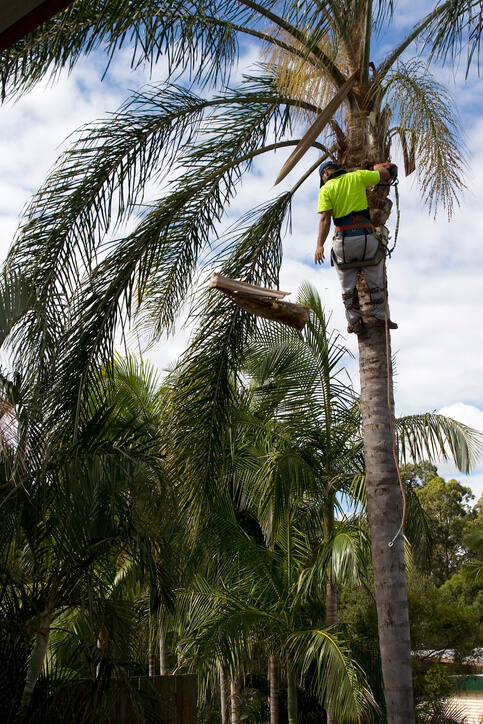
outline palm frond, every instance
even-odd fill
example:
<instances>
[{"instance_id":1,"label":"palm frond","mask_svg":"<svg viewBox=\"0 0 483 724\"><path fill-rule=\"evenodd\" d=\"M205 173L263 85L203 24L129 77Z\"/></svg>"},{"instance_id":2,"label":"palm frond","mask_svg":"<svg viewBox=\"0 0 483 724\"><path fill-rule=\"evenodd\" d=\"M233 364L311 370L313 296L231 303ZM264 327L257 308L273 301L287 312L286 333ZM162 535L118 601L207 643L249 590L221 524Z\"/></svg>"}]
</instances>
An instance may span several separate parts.
<instances>
[{"instance_id":1,"label":"palm frond","mask_svg":"<svg viewBox=\"0 0 483 724\"><path fill-rule=\"evenodd\" d=\"M66 333L64 348L67 352L59 366L69 375L69 358L74 363L77 380L72 378L72 397L66 396L66 404L73 406L74 397L83 386L89 369L111 358L114 332L118 323L126 320L148 295L144 316L155 326L154 337L170 327L192 281L200 251L209 244L242 172L240 168L251 164L251 153L265 138L272 120L278 117L283 131L286 121L284 114L278 114L278 99L266 89L262 98L258 93L249 97L258 103L258 111L245 94L228 94L240 112L229 115L231 127L221 136L214 126L221 121L217 115L207 121L205 143L186 147L181 162L189 169L176 184L174 191L162 200L140 223L136 230L113 248L83 285L79 282L78 255L84 256L86 269L93 252L92 241L98 222L106 229L109 222L113 190L121 193L122 180L128 184L129 205L142 192L146 170L137 179L135 162L133 175L125 175L122 156L125 150L118 156L114 147L112 168L109 162L99 178L95 160L98 154L109 156L102 143L88 161L86 178L84 166L68 182L66 168L61 173L68 224L63 221L54 187L48 192L50 211L40 210L41 193L37 199L38 219L28 224L11 257L12 266L25 265L30 258L29 268L41 269L38 295L43 303L38 305L39 313L54 314L52 299L61 292L67 298L77 286L79 295L70 300L72 324ZM35 319L29 331L36 337L45 333L46 326ZM140 161L146 160L134 133L131 137ZM89 173L98 180L86 195L84 184L91 188ZM42 346L42 339L35 339L31 345L35 350ZM226 100L220 99L214 105L224 105ZM83 159L83 141L78 154ZM127 121L122 113L121 126Z\"/></svg>"},{"instance_id":2,"label":"palm frond","mask_svg":"<svg viewBox=\"0 0 483 724\"><path fill-rule=\"evenodd\" d=\"M260 410L265 401L277 402L277 417L291 416L293 429L303 421L292 416L305 415L304 428L309 420L329 420L342 423L344 411L354 403L353 388L342 381L343 368L342 361L347 349L340 344L338 335L328 331L328 323L318 295L310 285L302 285L296 300L309 306L312 310L303 335L265 322L254 337L247 354L247 368L259 383L254 393Z\"/></svg>"},{"instance_id":3,"label":"palm frond","mask_svg":"<svg viewBox=\"0 0 483 724\"><path fill-rule=\"evenodd\" d=\"M367 577L368 563L370 559L370 542L363 522L359 519L338 521L328 539L322 541L313 552L311 566L300 579L299 594L304 600L313 591L327 580L327 573L329 570L335 582L345 585L356 585Z\"/></svg>"},{"instance_id":4,"label":"palm frond","mask_svg":"<svg viewBox=\"0 0 483 724\"><path fill-rule=\"evenodd\" d=\"M168 0L161 4L155 0L141 0L134 6L127 0L99 0L94 7L88 0L79 0L2 54L0 69L0 79L3 97L26 92L42 78L57 75L62 68L72 69L78 59L101 48L105 53L107 70L115 53L124 47L132 47L132 67L145 63L152 66L163 56L166 60L169 74L180 74L187 70L192 72L195 79L203 79L207 82L227 81L237 50L237 45L233 22L243 25L243 20L249 20L250 12L242 9L234 2L183 2Z\"/></svg>"},{"instance_id":5,"label":"palm frond","mask_svg":"<svg viewBox=\"0 0 483 724\"><path fill-rule=\"evenodd\" d=\"M425 31L424 36L424 48L430 51L431 58L445 62L454 63L460 55L462 51L466 49L467 74L474 59L479 67L482 25L481 21L482 17L480 4L474 0L447 0L438 4L437 11Z\"/></svg>"},{"instance_id":6,"label":"palm frond","mask_svg":"<svg viewBox=\"0 0 483 724\"><path fill-rule=\"evenodd\" d=\"M216 480L223 453L223 431L229 421L229 412L235 401L233 385L238 371L238 366L249 334L255 324L255 318L237 309L233 302L225 297L213 296L214 292L206 292L206 301L200 326L176 371L172 401L173 417L172 444L184 472L197 486L192 485L190 493L194 502L198 496L208 494L208 500L215 494L213 486ZM222 270L224 275L252 283L272 285L277 283L281 245L281 229L290 206L291 194L284 194L246 219L249 226L236 229L237 242L230 244L231 253Z\"/></svg>"},{"instance_id":7,"label":"palm frond","mask_svg":"<svg viewBox=\"0 0 483 724\"><path fill-rule=\"evenodd\" d=\"M21 271L11 271L3 267L0 279L0 346L4 345L6 338L11 334L14 327L30 309L35 295L34 289L25 276Z\"/></svg>"},{"instance_id":8,"label":"palm frond","mask_svg":"<svg viewBox=\"0 0 483 724\"><path fill-rule=\"evenodd\" d=\"M414 461L442 459L446 461L451 457L460 471L467 473L476 465L483 451L483 433L445 416L432 413L404 417L396 419L396 427L399 451L404 462L410 458Z\"/></svg>"},{"instance_id":9,"label":"palm frond","mask_svg":"<svg viewBox=\"0 0 483 724\"><path fill-rule=\"evenodd\" d=\"M418 714L417 720L418 724L467 724L467 718L464 706L455 701L444 701L442 702L437 702L433 705L427 706Z\"/></svg>"},{"instance_id":10,"label":"palm frond","mask_svg":"<svg viewBox=\"0 0 483 724\"><path fill-rule=\"evenodd\" d=\"M439 205L446 209L449 218L453 213L454 203L459 204L460 197L465 188L464 177L466 167L465 156L465 144L459 119L453 102L446 87L439 83L431 73L428 66L418 61L406 64L400 63L395 71L388 73L385 80L384 94L390 105L398 127L397 132L401 138L403 149L410 147L417 160L418 182L422 191L423 201L428 204L430 212L436 212Z\"/></svg>"},{"instance_id":11,"label":"palm frond","mask_svg":"<svg viewBox=\"0 0 483 724\"><path fill-rule=\"evenodd\" d=\"M433 541L432 527L430 521L425 513L418 496L411 486L405 485L405 492L407 508L404 531L405 537L409 544L411 557L420 570L428 570L431 563L431 556Z\"/></svg>"},{"instance_id":12,"label":"palm frond","mask_svg":"<svg viewBox=\"0 0 483 724\"><path fill-rule=\"evenodd\" d=\"M348 649L332 634L323 630L297 631L289 638L287 645L293 656L294 662L299 665L304 675L315 665L316 671L313 681L313 688L324 706L329 709L334 716L341 721L357 723L363 715L376 708L375 702L363 672L351 658Z\"/></svg>"},{"instance_id":13,"label":"palm frond","mask_svg":"<svg viewBox=\"0 0 483 724\"><path fill-rule=\"evenodd\" d=\"M61 157L46 182L34 197L26 213L27 221L20 230L9 258L10 265L31 269L37 289L43 289L55 272L56 281L67 294L71 294L84 270L91 270L99 253L99 245L108 231L112 231L133 214L145 195L147 182L157 180L164 170L171 169L181 147L190 149L196 154L200 126L205 110L229 104L230 110L224 118L230 117L233 131L224 138L224 151L215 161L215 169L223 169L227 162L252 149L266 136L267 105L271 113L277 98L266 86L262 95L258 92L242 99L242 93L229 93L227 98L203 99L181 88L163 85L136 94L115 114L107 120L88 125L79 131L72 145ZM175 202L179 207L209 181L211 190L216 184L216 175L209 164L201 165L199 154L191 161L190 170L198 174L197 178L184 181ZM213 118L204 132L209 135L213 133L216 122ZM174 211L172 207L165 219L166 224L172 220ZM251 138L250 129L261 129ZM242 113L234 122L237 107ZM258 100L257 109L251 104ZM218 206L215 216L221 214Z\"/></svg>"},{"instance_id":14,"label":"palm frond","mask_svg":"<svg viewBox=\"0 0 483 724\"><path fill-rule=\"evenodd\" d=\"M255 510L267 544L271 548L279 540L280 528L284 526L287 516L292 509L297 507L297 501L301 502L307 490L313 487L313 470L294 449L280 445L279 449L268 451L261 457L259 470L253 478L253 482L245 480L244 490L248 500Z\"/></svg>"}]
</instances>

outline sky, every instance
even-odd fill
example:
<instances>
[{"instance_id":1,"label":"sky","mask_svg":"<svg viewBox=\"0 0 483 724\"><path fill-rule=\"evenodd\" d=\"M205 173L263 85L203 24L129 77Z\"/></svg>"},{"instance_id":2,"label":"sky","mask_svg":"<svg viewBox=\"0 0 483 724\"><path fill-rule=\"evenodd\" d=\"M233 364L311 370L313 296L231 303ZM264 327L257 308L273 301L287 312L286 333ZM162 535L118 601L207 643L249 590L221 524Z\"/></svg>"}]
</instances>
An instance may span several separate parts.
<instances>
[{"instance_id":1,"label":"sky","mask_svg":"<svg viewBox=\"0 0 483 724\"><path fill-rule=\"evenodd\" d=\"M483 85L474 71L465 83L463 68L457 68L453 75L441 72L440 79L451 87L465 128L468 157L467 192L449 224L443 211L435 221L422 206L413 177L399 179L400 227L396 249L388 263L389 300L392 318L400 326L392 335L392 348L395 359L395 403L398 416L437 411L483 431L483 341L481 320L483 263ZM156 66L151 77L142 69L131 71L129 49L118 54L102 81L106 61L100 54L81 61L70 75L61 73L55 82L44 82L15 103L8 102L0 108L0 262L6 255L24 209L32 193L37 190L62 150L68 146L68 136L80 126L115 111L131 92L165 77L163 62ZM316 268L313 260L318 228L317 202L318 180L316 173L303 185L292 207L292 227L284 242L284 255L279 288L295 293L303 280L311 282L321 296L334 328L340 331L353 357L347 359L347 370L357 389L358 379L356 335L348 335L337 276L328 263ZM298 177L298 169L274 189L274 181L290 151L279 151L256 163L255 172L244 180L242 190L229 209L233 218L288 189ZM162 342L146 355L162 371L180 356L188 339L188 331L182 329L175 337ZM450 464L438 463L439 474L448 479L454 477L472 488L476 500L483 492L483 459L469 477L461 474ZM421 17L421 5L407 2L400 2L397 19L402 28ZM246 46L237 73L247 70L256 57L254 46ZM300 165L307 169L317 158L317 151L310 151ZM383 37L379 41L383 47L389 39Z\"/></svg>"}]
</instances>

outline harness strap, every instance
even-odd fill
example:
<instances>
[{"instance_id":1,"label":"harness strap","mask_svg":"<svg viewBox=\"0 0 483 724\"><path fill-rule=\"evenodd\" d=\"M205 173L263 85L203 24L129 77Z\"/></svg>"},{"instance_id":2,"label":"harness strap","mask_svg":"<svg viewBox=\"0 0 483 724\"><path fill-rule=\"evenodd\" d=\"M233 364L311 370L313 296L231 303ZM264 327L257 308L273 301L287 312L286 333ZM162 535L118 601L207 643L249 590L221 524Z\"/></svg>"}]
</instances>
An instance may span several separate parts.
<instances>
[{"instance_id":1,"label":"harness strap","mask_svg":"<svg viewBox=\"0 0 483 724\"><path fill-rule=\"evenodd\" d=\"M347 224L335 227L335 232L345 231L349 230L358 229L366 229L373 230L374 228L371 222L370 222L366 221L362 222Z\"/></svg>"},{"instance_id":2,"label":"harness strap","mask_svg":"<svg viewBox=\"0 0 483 724\"><path fill-rule=\"evenodd\" d=\"M360 268L368 266L372 266L376 265L384 258L385 254L383 250L379 247L374 256L370 257L370 258L358 261L343 262L339 262L337 258L333 249L331 251L331 263L339 268L343 270L346 269Z\"/></svg>"},{"instance_id":3,"label":"harness strap","mask_svg":"<svg viewBox=\"0 0 483 724\"><path fill-rule=\"evenodd\" d=\"M369 212L367 209L362 211L355 211L345 216L334 219L336 225L334 230L337 232L341 232L356 229L366 229L373 230L374 228L370 218Z\"/></svg>"},{"instance_id":4,"label":"harness strap","mask_svg":"<svg viewBox=\"0 0 483 724\"><path fill-rule=\"evenodd\" d=\"M343 302L346 308L350 310L353 309L360 309L359 305L356 301L353 293L345 293L347 294L342 294Z\"/></svg>"},{"instance_id":5,"label":"harness strap","mask_svg":"<svg viewBox=\"0 0 483 724\"><path fill-rule=\"evenodd\" d=\"M380 304L384 299L384 290L379 287L371 287L373 288L369 288L370 299L372 304Z\"/></svg>"}]
</instances>

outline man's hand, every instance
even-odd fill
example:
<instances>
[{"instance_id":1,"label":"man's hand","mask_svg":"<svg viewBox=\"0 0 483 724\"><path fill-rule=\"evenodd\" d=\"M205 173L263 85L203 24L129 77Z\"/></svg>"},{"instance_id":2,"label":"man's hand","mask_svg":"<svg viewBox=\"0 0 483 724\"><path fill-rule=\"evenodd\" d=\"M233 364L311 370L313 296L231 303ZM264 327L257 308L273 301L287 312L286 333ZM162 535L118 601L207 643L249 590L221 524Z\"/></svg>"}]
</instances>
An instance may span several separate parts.
<instances>
[{"instance_id":1,"label":"man's hand","mask_svg":"<svg viewBox=\"0 0 483 724\"><path fill-rule=\"evenodd\" d=\"M315 254L315 264L322 264L324 260L324 245L326 240L329 233L331 221L331 211L325 211L320 214L319 230L316 249Z\"/></svg>"},{"instance_id":2,"label":"man's hand","mask_svg":"<svg viewBox=\"0 0 483 724\"><path fill-rule=\"evenodd\" d=\"M318 264L323 264L324 260L324 246L320 244L318 244L316 248L315 255L315 263Z\"/></svg>"},{"instance_id":3,"label":"man's hand","mask_svg":"<svg viewBox=\"0 0 483 724\"><path fill-rule=\"evenodd\" d=\"M375 170L379 171L380 175L380 181L384 182L385 181L389 180L391 178L391 174L387 167L387 165L385 164L379 163L381 164L374 164L374 170Z\"/></svg>"}]
</instances>

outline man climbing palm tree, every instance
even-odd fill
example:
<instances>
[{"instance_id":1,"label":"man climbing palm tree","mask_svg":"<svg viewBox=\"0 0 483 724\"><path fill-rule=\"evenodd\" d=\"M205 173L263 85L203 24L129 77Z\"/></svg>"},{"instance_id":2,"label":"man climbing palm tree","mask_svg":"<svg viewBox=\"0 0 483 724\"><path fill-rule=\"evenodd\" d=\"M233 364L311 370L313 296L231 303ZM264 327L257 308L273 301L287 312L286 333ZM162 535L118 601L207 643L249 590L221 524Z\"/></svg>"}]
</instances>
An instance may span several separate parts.
<instances>
[{"instance_id":1,"label":"man climbing palm tree","mask_svg":"<svg viewBox=\"0 0 483 724\"><path fill-rule=\"evenodd\" d=\"M37 375L39 355L45 355L55 337L63 352L52 390L56 402L44 405L59 418L58 399L63 401L62 415L77 420L96 370L109 366L118 323L135 316L149 324L154 339L171 330L203 263L212 264L215 247L223 275L254 284L278 286L284 227L294 195L318 164L304 171L292 188L237 222L219 244L218 233L242 177L260 155L298 143L292 132L300 120L321 119L311 144L329 157L334 146L338 161L350 168L390 157L393 142L399 142L406 174L417 173L422 199L434 212L441 204L450 215L463 187L464 147L449 93L429 71L435 60L452 62L467 51L468 69L478 55L483 28L479 0L434 0L428 12L389 52L385 43L374 46L374 37L399 38L400 27L393 22L396 3L343 0L169 0L139 0L135 2L77 0L66 12L0 56L0 82L3 97L26 91L46 75L74 65L81 56L103 47L108 62L131 42L133 63L153 67L162 58L167 65L169 81L138 93L106 122L86 126L33 201L8 261L11 270L31 270L35 298L18 355L28 373ZM381 328L366 324L358 335L368 517L371 534L387 724L413 724L411 656L402 531L401 498L393 446L392 388L389 339ZM231 405L230 379L237 374L246 339L255 322L230 301L208 298L184 366L175 406L179 417L176 442L186 462L183 474L191 484L193 521L202 520L200 501L216 499L223 432ZM234 90L226 87L242 37L260 41L266 62ZM174 171L172 184L161 183L158 196L139 214L151 181ZM196 87L224 89L202 98L185 84L174 85L185 69ZM136 216L135 229L113 244L111 231ZM386 198L381 189L369 194L371 210ZM359 301L370 317L373 309L361 285ZM65 307L68 324L59 324L59 310ZM196 427L190 424L196 409ZM40 368L50 367L42 358Z\"/></svg>"},{"instance_id":2,"label":"man climbing palm tree","mask_svg":"<svg viewBox=\"0 0 483 724\"><path fill-rule=\"evenodd\" d=\"M322 264L324 259L324 245L329 233L332 215L336 226L331 260L336 267L341 284L349 332L359 333L363 327L363 318L358 299L356 286L359 269L363 274L369 290L373 316L376 324L385 325L386 311L384 268L384 254L375 235L367 203L366 188L391 179L391 172L386 164L374 164L374 170L360 170L348 173L332 160L320 166L321 188L319 195L318 210L320 214L319 230L315 255L315 264ZM388 319L389 329L396 329L397 325Z\"/></svg>"}]
</instances>

